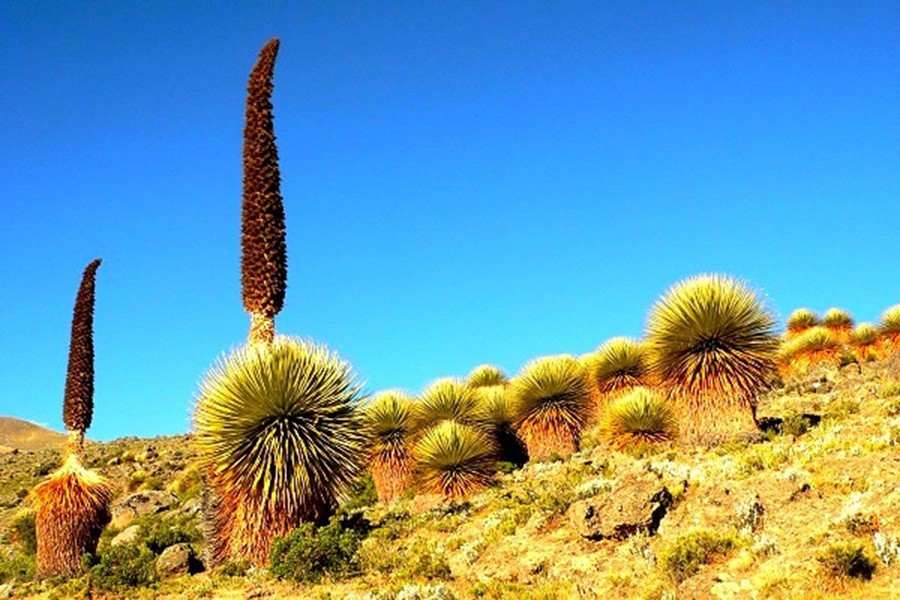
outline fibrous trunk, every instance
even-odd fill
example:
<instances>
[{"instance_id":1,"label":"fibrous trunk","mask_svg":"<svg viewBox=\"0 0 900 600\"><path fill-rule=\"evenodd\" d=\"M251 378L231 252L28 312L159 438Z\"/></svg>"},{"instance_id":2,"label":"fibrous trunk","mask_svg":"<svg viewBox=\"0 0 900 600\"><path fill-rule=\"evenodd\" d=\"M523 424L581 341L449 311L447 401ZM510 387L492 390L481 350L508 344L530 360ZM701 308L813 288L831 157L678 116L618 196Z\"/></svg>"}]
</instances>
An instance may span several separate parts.
<instances>
[{"instance_id":1,"label":"fibrous trunk","mask_svg":"<svg viewBox=\"0 0 900 600\"><path fill-rule=\"evenodd\" d=\"M76 576L82 573L82 555L95 552L102 529L109 521L109 504L113 493L106 480L94 473L83 468L75 454L70 454L62 467L32 491L31 498L35 513L37 548L36 570L39 578L58 576Z\"/></svg>"}]
</instances>

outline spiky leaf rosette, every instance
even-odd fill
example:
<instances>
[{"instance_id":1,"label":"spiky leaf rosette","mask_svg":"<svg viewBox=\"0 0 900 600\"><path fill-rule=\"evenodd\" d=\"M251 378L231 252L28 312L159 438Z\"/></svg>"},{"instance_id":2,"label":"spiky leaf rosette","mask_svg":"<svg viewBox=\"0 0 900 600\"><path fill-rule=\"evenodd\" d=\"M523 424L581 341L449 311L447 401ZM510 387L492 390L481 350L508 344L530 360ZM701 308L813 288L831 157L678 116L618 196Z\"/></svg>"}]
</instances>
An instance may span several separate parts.
<instances>
[{"instance_id":1,"label":"spiky leaf rosette","mask_svg":"<svg viewBox=\"0 0 900 600\"><path fill-rule=\"evenodd\" d=\"M787 337L791 338L814 326L820 325L820 320L816 313L807 308L800 308L791 313L786 323Z\"/></svg>"},{"instance_id":2,"label":"spiky leaf rosette","mask_svg":"<svg viewBox=\"0 0 900 600\"><path fill-rule=\"evenodd\" d=\"M701 275L677 283L653 307L648 320L646 341L651 353L651 369L672 397L693 420L697 430L718 423L724 423L724 415L734 420L734 408L749 407L754 418L757 396L769 387L777 368L776 359L778 340L774 332L775 321L764 304L746 284L732 277L717 275ZM737 420L731 423L742 426Z\"/></svg>"},{"instance_id":3,"label":"spiky leaf rosette","mask_svg":"<svg viewBox=\"0 0 900 600\"><path fill-rule=\"evenodd\" d=\"M493 436L498 452L498 458L502 461L511 463L520 466L525 464L528 459L527 450L513 428L517 416L508 385L492 385L477 388L480 406L479 412L484 426Z\"/></svg>"},{"instance_id":4,"label":"spiky leaf rosette","mask_svg":"<svg viewBox=\"0 0 900 600\"><path fill-rule=\"evenodd\" d=\"M582 430L588 420L591 408L590 389L586 372L582 364L572 356L565 355L540 358L526 364L521 373L515 377L511 383L512 400L516 416L515 429L526 446L529 458L533 460L545 460L553 456L567 457L578 449Z\"/></svg>"},{"instance_id":5,"label":"spiky leaf rosette","mask_svg":"<svg viewBox=\"0 0 900 600\"><path fill-rule=\"evenodd\" d=\"M481 420L480 407L476 391L460 381L450 378L443 378L435 381L426 388L415 405L416 411L416 420L420 428L426 429L444 421L450 420L460 423L472 425L478 424Z\"/></svg>"},{"instance_id":6,"label":"spiky leaf rosette","mask_svg":"<svg viewBox=\"0 0 900 600\"><path fill-rule=\"evenodd\" d=\"M677 421L675 413L660 394L639 386L612 402L607 408L604 415L601 428L604 437L614 447L621 450L638 447L651 443L658 443L673 440L677 433Z\"/></svg>"},{"instance_id":7,"label":"spiky leaf rosette","mask_svg":"<svg viewBox=\"0 0 900 600\"><path fill-rule=\"evenodd\" d=\"M651 382L650 359L646 346L639 341L624 337L618 337L611 339L599 347L595 353L586 361L589 377L599 393L602 402L607 402L639 386L648 386Z\"/></svg>"},{"instance_id":8,"label":"spiky leaf rosette","mask_svg":"<svg viewBox=\"0 0 900 600\"><path fill-rule=\"evenodd\" d=\"M797 374L801 375L806 373L810 368L820 363L835 360L841 347L841 340L836 332L823 326L817 326L811 328L782 345L779 351L779 358L785 366L785 372L789 375Z\"/></svg>"},{"instance_id":9,"label":"spiky leaf rosette","mask_svg":"<svg viewBox=\"0 0 900 600\"><path fill-rule=\"evenodd\" d=\"M280 175L274 130L271 97L273 89L272 79L279 43L277 38L269 41L263 48L249 78L245 117L243 157L242 246L241 270L243 304L251 316L251 341L270 341L274 335L274 317L281 310L285 295L287 276L287 264L285 216L280 189Z\"/></svg>"},{"instance_id":10,"label":"spiky leaf rosette","mask_svg":"<svg viewBox=\"0 0 900 600\"><path fill-rule=\"evenodd\" d=\"M417 443L414 450L420 486L423 492L442 494L445 498L456 499L465 496L490 484L496 472L493 444L489 436L483 431L471 426L452 421L444 421L427 431Z\"/></svg>"},{"instance_id":11,"label":"spiky leaf rosette","mask_svg":"<svg viewBox=\"0 0 900 600\"><path fill-rule=\"evenodd\" d=\"M504 372L498 367L489 364L485 364L477 367L470 372L466 379L466 383L471 387L476 388L487 386L505 385L508 381Z\"/></svg>"},{"instance_id":12,"label":"spiky leaf rosette","mask_svg":"<svg viewBox=\"0 0 900 600\"><path fill-rule=\"evenodd\" d=\"M63 408L63 418L66 428L71 432L82 434L91 426L93 412L94 372L93 318L94 314L96 272L102 261L98 258L88 264L84 271L76 299L73 314Z\"/></svg>"},{"instance_id":13,"label":"spiky leaf rosette","mask_svg":"<svg viewBox=\"0 0 900 600\"><path fill-rule=\"evenodd\" d=\"M880 328L883 336L887 343L896 351L900 351L900 303L887 309L882 313L880 321Z\"/></svg>"},{"instance_id":14,"label":"spiky leaf rosette","mask_svg":"<svg viewBox=\"0 0 900 600\"><path fill-rule=\"evenodd\" d=\"M370 439L369 456L369 464L378 497L385 502L399 496L409 485L414 465L411 453L411 437L415 427L413 405L412 399L401 391L391 390L377 395L363 410L363 419Z\"/></svg>"},{"instance_id":15,"label":"spiky leaf rosette","mask_svg":"<svg viewBox=\"0 0 900 600\"><path fill-rule=\"evenodd\" d=\"M246 559L258 565L265 564L272 540L306 521L317 521L328 517L363 464L365 435L357 406L360 388L350 366L326 348L300 339L278 336L269 344L252 344L239 348L219 361L202 382L194 415L195 440L202 468L220 504L219 526L227 537L221 559Z\"/></svg>"},{"instance_id":16,"label":"spiky leaf rosette","mask_svg":"<svg viewBox=\"0 0 900 600\"><path fill-rule=\"evenodd\" d=\"M823 326L839 334L841 341L845 342L849 341L849 335L854 323L850 314L844 310L836 308L830 308L824 315L822 321Z\"/></svg>"},{"instance_id":17,"label":"spiky leaf rosette","mask_svg":"<svg viewBox=\"0 0 900 600\"><path fill-rule=\"evenodd\" d=\"M51 474L49 478L31 491L30 499L34 508L37 545L36 570L39 578L62 576L74 577L82 573L82 555L95 552L102 529L109 521L109 506L112 496L112 489L104 478L82 466L77 454L70 454L60 469Z\"/></svg>"},{"instance_id":18,"label":"spiky leaf rosette","mask_svg":"<svg viewBox=\"0 0 900 600\"><path fill-rule=\"evenodd\" d=\"M881 333L877 327L869 323L862 323L857 326L851 331L849 341L857 358L862 361L882 358L884 354L882 346Z\"/></svg>"}]
</instances>

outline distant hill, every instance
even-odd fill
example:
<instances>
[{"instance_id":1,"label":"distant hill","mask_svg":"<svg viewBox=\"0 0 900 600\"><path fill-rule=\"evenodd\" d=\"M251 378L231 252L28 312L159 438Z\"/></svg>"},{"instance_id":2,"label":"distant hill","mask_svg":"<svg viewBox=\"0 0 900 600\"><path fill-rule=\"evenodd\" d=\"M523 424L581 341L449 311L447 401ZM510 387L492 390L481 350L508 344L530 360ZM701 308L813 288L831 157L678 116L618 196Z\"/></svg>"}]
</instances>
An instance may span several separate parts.
<instances>
[{"instance_id":1,"label":"distant hill","mask_svg":"<svg viewBox=\"0 0 900 600\"><path fill-rule=\"evenodd\" d=\"M0 416L0 445L20 450L35 451L50 449L59 449L64 445L66 438L64 434L47 429L31 422L11 417Z\"/></svg>"}]
</instances>

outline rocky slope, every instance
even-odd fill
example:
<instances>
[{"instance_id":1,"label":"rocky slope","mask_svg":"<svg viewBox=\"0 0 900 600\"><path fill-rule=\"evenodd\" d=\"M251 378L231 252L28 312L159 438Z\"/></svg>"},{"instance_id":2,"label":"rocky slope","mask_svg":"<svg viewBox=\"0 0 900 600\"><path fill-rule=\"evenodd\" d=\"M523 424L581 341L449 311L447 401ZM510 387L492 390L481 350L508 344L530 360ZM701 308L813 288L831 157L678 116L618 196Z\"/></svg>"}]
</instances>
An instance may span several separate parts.
<instances>
[{"instance_id":1,"label":"rocky slope","mask_svg":"<svg viewBox=\"0 0 900 600\"><path fill-rule=\"evenodd\" d=\"M454 505L429 497L407 497L388 506L374 503L365 492L352 500L358 508L346 512L367 526L352 569L315 583L292 583L234 565L216 573L200 572L203 547L198 525L200 488L188 438L126 439L90 446L88 462L117 484L120 498L98 554L140 545L151 569L146 580L136 586L103 591L104 580L5 584L0 595L51 597L84 595L91 585L93 597L249 598L673 598L893 598L900 585L900 355L891 360L824 369L769 394L759 407L769 431L709 448L665 447L650 455L636 456L610 451L588 431L581 451L569 460L536 464L502 474L499 485ZM7 556L26 554L19 523L26 519L24 493L55 465L57 450L25 451L0 457L0 527Z\"/></svg>"}]
</instances>

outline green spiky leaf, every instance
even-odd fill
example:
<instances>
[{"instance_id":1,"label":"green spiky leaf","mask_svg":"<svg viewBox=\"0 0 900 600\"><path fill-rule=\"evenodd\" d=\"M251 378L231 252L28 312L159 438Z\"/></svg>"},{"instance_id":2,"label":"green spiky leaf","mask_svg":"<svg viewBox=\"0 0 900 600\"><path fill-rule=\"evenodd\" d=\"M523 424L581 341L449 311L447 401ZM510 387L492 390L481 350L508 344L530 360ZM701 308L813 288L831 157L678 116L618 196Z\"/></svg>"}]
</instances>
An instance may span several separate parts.
<instances>
[{"instance_id":1,"label":"green spiky leaf","mask_svg":"<svg viewBox=\"0 0 900 600\"><path fill-rule=\"evenodd\" d=\"M488 485L494 477L496 470L493 442L484 432L474 427L451 421L445 421L428 430L417 444L414 453L418 469L419 479L423 491L441 494L449 498L459 498Z\"/></svg>"},{"instance_id":2,"label":"green spiky leaf","mask_svg":"<svg viewBox=\"0 0 900 600\"><path fill-rule=\"evenodd\" d=\"M729 276L704 275L688 279L673 286L654 306L649 317L646 340L652 354L652 369L672 393L694 404L708 407L735 404L754 405L756 396L767 388L775 371L778 340L774 332L775 320L758 296L744 283Z\"/></svg>"}]
</instances>

